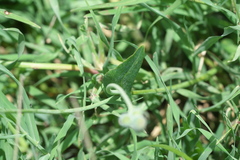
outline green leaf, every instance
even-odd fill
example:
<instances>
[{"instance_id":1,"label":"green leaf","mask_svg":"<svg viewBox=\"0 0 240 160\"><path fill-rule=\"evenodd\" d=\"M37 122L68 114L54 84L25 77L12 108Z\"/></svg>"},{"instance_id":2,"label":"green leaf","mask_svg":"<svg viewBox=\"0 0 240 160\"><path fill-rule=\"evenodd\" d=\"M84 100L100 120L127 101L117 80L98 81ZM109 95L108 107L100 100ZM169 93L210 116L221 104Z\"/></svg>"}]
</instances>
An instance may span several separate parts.
<instances>
[{"instance_id":1,"label":"green leaf","mask_svg":"<svg viewBox=\"0 0 240 160\"><path fill-rule=\"evenodd\" d=\"M78 47L77 46L75 37L71 37L67 39L66 42L67 43L69 47L69 51L71 51L71 53L74 57L74 58L76 61L81 74L85 73L84 72L84 69L81 56L78 50Z\"/></svg>"},{"instance_id":2,"label":"green leaf","mask_svg":"<svg viewBox=\"0 0 240 160\"><path fill-rule=\"evenodd\" d=\"M122 87L129 96L133 85L133 83L139 70L141 67L141 65L145 56L144 46L140 46L135 52L133 55L132 55L121 64L114 69L107 72L104 77L103 82L105 89L107 85L111 83L115 83Z\"/></svg>"},{"instance_id":3,"label":"green leaf","mask_svg":"<svg viewBox=\"0 0 240 160\"><path fill-rule=\"evenodd\" d=\"M73 122L75 117L74 116L70 114L67 119L60 131L59 131L57 136L54 140L53 144L53 148L51 150L51 158L49 159L54 159L52 158L56 155L57 151L57 147L58 149L60 144L58 144L58 141L65 137L68 131L72 125Z\"/></svg>"},{"instance_id":4,"label":"green leaf","mask_svg":"<svg viewBox=\"0 0 240 160\"><path fill-rule=\"evenodd\" d=\"M149 31L153 25L159 21L159 20L163 19L165 20L168 27L174 30L176 34L180 37L181 41L180 42L182 47L184 51L190 59L192 62L192 57L188 56L192 53L193 49L193 45L192 42L189 38L189 37L186 32L184 32L182 28L176 23L167 17L166 14L170 13L180 5L186 1L175 1L174 5L168 9L167 9L165 13L163 13L160 11L151 7L144 3L140 4L144 7L148 9L159 16L159 18L155 20L149 28L147 32L149 32ZM148 33L147 34L148 36Z\"/></svg>"},{"instance_id":5,"label":"green leaf","mask_svg":"<svg viewBox=\"0 0 240 160\"><path fill-rule=\"evenodd\" d=\"M49 97L43 92L37 88L33 86L30 86L26 89L28 93L29 94L40 101L41 102L49 106L51 106L51 107L56 109L57 108L55 100L50 98L51 97Z\"/></svg>"},{"instance_id":6,"label":"green leaf","mask_svg":"<svg viewBox=\"0 0 240 160\"><path fill-rule=\"evenodd\" d=\"M177 155L178 155L186 159L187 160L191 160L193 159L189 157L189 156L182 152L170 146L162 144L157 144L155 145L150 145L153 147L157 147L165 149L174 153Z\"/></svg>"},{"instance_id":7,"label":"green leaf","mask_svg":"<svg viewBox=\"0 0 240 160\"><path fill-rule=\"evenodd\" d=\"M50 154L47 154L39 158L39 160L49 160L50 156Z\"/></svg>"},{"instance_id":8,"label":"green leaf","mask_svg":"<svg viewBox=\"0 0 240 160\"><path fill-rule=\"evenodd\" d=\"M23 54L25 47L25 40L24 36L22 32L16 28L6 28L2 30L9 31L17 32L19 36L18 37L18 50L17 48L18 52L18 58Z\"/></svg>"},{"instance_id":9,"label":"green leaf","mask_svg":"<svg viewBox=\"0 0 240 160\"><path fill-rule=\"evenodd\" d=\"M38 62L49 62L57 57L58 53L42 53L40 54L25 54L21 55L21 56L20 58L17 54L6 54L0 55L0 59L3 60L13 61L17 59L18 59L18 61L28 61L33 62L31 61ZM19 59L17 58L19 57Z\"/></svg>"},{"instance_id":10,"label":"green leaf","mask_svg":"<svg viewBox=\"0 0 240 160\"><path fill-rule=\"evenodd\" d=\"M226 154L232 158L232 160L238 160L232 156L224 147L220 142L215 136L214 134L203 129L199 128L197 128L202 134L203 136L207 138L210 142L210 143L207 148L212 149L217 146L221 151L226 153ZM203 155L200 157L204 157ZM203 152L208 152L206 151L205 151Z\"/></svg>"},{"instance_id":11,"label":"green leaf","mask_svg":"<svg viewBox=\"0 0 240 160\"><path fill-rule=\"evenodd\" d=\"M74 116L70 114L67 119L67 121L66 121L61 129L58 134L54 141L54 143L55 143L62 138L66 136L67 132L71 126L75 117Z\"/></svg>"},{"instance_id":12,"label":"green leaf","mask_svg":"<svg viewBox=\"0 0 240 160\"><path fill-rule=\"evenodd\" d=\"M205 108L201 109L200 112L206 112L211 111L218 110L220 109L222 104L230 100L239 95L240 95L240 86L236 86L230 94L225 97L220 101L212 106Z\"/></svg>"},{"instance_id":13,"label":"green leaf","mask_svg":"<svg viewBox=\"0 0 240 160\"><path fill-rule=\"evenodd\" d=\"M6 97L2 92L1 90L0 92L0 100L1 104L0 102L0 108L1 110L6 109L16 109L16 107L10 102L9 101ZM16 115L17 114L13 114L7 113L6 116L10 119L15 122L16 118L15 119ZM2 115L0 116L4 116L6 115Z\"/></svg>"},{"instance_id":14,"label":"green leaf","mask_svg":"<svg viewBox=\"0 0 240 160\"><path fill-rule=\"evenodd\" d=\"M225 27L224 29L224 33L220 36L213 36L209 37L194 51L193 56L195 56L201 52L206 50L208 49L220 39L230 34L235 31L239 31L240 30L240 26L228 26L230 27Z\"/></svg>"},{"instance_id":15,"label":"green leaf","mask_svg":"<svg viewBox=\"0 0 240 160\"><path fill-rule=\"evenodd\" d=\"M16 20L21 22L32 26L33 27L37 28L41 28L41 27L29 20L23 17L7 11L3 9L0 9L0 15L1 15L7 18Z\"/></svg>"},{"instance_id":16,"label":"green leaf","mask_svg":"<svg viewBox=\"0 0 240 160\"><path fill-rule=\"evenodd\" d=\"M240 45L238 45L237 50L232 60L228 62L232 62L237 60L240 56Z\"/></svg>"},{"instance_id":17,"label":"green leaf","mask_svg":"<svg viewBox=\"0 0 240 160\"><path fill-rule=\"evenodd\" d=\"M33 114L25 114L22 118L22 124L24 129L28 132L29 136L36 141L40 141L39 136L39 135L35 121L34 116ZM21 87L22 87L21 84L8 69L4 67L4 66L0 64L0 73L2 72L4 73L10 77ZM30 107L30 102L24 88L23 89L23 103L24 109L29 109Z\"/></svg>"},{"instance_id":18,"label":"green leaf","mask_svg":"<svg viewBox=\"0 0 240 160\"><path fill-rule=\"evenodd\" d=\"M189 90L185 89L177 89L179 90L175 91L183 96L187 97L188 98L195 99L199 100L197 99L202 100L206 100L210 99L207 97L203 97Z\"/></svg>"},{"instance_id":19,"label":"green leaf","mask_svg":"<svg viewBox=\"0 0 240 160\"><path fill-rule=\"evenodd\" d=\"M108 3L99 4L95 5L82 7L84 6L82 6L78 8L71 10L72 12L79 11L83 11L97 9L103 9L115 7L126 6L131 5L135 5L141 3L143 3L151 0L123 0L119 1L110 3Z\"/></svg>"}]
</instances>

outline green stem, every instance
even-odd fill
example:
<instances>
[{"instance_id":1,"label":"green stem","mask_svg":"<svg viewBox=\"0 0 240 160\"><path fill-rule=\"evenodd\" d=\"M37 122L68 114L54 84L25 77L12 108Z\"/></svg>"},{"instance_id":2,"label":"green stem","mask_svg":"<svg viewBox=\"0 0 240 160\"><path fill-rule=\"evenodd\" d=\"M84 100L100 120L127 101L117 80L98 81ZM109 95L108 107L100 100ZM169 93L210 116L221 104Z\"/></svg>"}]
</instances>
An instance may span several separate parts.
<instances>
[{"instance_id":1,"label":"green stem","mask_svg":"<svg viewBox=\"0 0 240 160\"><path fill-rule=\"evenodd\" d=\"M116 95L120 95L123 99L125 101L126 105L127 106L129 111L131 111L135 108L134 107L130 99L123 89L118 85L114 83L110 83L109 85L108 83L106 90L109 94Z\"/></svg>"},{"instance_id":2,"label":"green stem","mask_svg":"<svg viewBox=\"0 0 240 160\"><path fill-rule=\"evenodd\" d=\"M15 65L16 67L23 68L41 69L44 70L64 70L79 71L79 69L77 65L71 64L66 64L50 63L40 63L24 62L17 62ZM94 74L100 73L98 71L92 68L86 67L84 67L85 72L88 72ZM0 63L4 65L4 66L9 65L15 62L13 61L0 61Z\"/></svg>"},{"instance_id":3,"label":"green stem","mask_svg":"<svg viewBox=\"0 0 240 160\"><path fill-rule=\"evenodd\" d=\"M170 86L167 86L167 89L172 90L176 90L182 88L186 88L199 82L202 81L210 79L212 76L216 74L218 70L217 68L214 68L210 70L206 73L199 76L198 78L191 80L178 84ZM151 94L158 93L162 93L166 91L165 88L158 88L156 89L142 90L138 90L132 91L132 94L136 95Z\"/></svg>"},{"instance_id":4,"label":"green stem","mask_svg":"<svg viewBox=\"0 0 240 160\"><path fill-rule=\"evenodd\" d=\"M65 109L60 110L59 108L59 110L47 109L22 109L22 113L34 113L51 114L66 114L79 112L93 109L100 106L105 104L109 102L110 101L116 97L110 97L102 101L98 102L94 104L79 108ZM19 111L16 109L8 109L6 110L0 110L0 113L15 113Z\"/></svg>"}]
</instances>

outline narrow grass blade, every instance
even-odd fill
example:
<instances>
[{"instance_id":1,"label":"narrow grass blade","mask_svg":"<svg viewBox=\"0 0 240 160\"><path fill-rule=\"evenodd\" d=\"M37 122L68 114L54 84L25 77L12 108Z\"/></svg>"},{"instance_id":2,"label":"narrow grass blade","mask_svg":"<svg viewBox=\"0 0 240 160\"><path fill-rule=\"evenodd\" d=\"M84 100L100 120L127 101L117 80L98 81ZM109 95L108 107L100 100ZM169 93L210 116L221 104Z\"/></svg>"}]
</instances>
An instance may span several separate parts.
<instances>
[{"instance_id":1,"label":"narrow grass blade","mask_svg":"<svg viewBox=\"0 0 240 160\"><path fill-rule=\"evenodd\" d=\"M120 160L130 160L130 159L123 155L123 154L110 151L111 150L103 150L101 151L106 151L110 153L116 157ZM100 151L100 153L101 153L101 152Z\"/></svg>"},{"instance_id":2,"label":"narrow grass blade","mask_svg":"<svg viewBox=\"0 0 240 160\"><path fill-rule=\"evenodd\" d=\"M50 154L47 154L39 158L39 160L49 160L50 156Z\"/></svg>"},{"instance_id":3,"label":"narrow grass blade","mask_svg":"<svg viewBox=\"0 0 240 160\"><path fill-rule=\"evenodd\" d=\"M24 126L25 129L34 140L39 141L40 141L38 132L35 121L34 116L30 114L27 114L23 116L23 121L25 121L26 126ZM21 86L20 82L16 79L12 73L3 66L0 63L0 71L4 73L10 77L20 86ZM24 89L23 90L23 105L25 109L29 109L30 107L30 102Z\"/></svg>"},{"instance_id":4,"label":"narrow grass blade","mask_svg":"<svg viewBox=\"0 0 240 160\"><path fill-rule=\"evenodd\" d=\"M229 21L230 19L232 23L235 24L237 23L238 19L236 14L227 9L220 6L221 5L216 5L216 4L209 0L201 0L202 3L203 1L203 3L208 5L214 8L221 10L226 16L227 18L228 16Z\"/></svg>"},{"instance_id":5,"label":"narrow grass blade","mask_svg":"<svg viewBox=\"0 0 240 160\"><path fill-rule=\"evenodd\" d=\"M207 38L194 52L192 56L195 56L201 52L206 50L208 49L220 39L230 34L235 31L240 31L240 26L228 26L230 27L225 27L224 29L224 33L220 36L212 36Z\"/></svg>"},{"instance_id":6,"label":"narrow grass blade","mask_svg":"<svg viewBox=\"0 0 240 160\"><path fill-rule=\"evenodd\" d=\"M1 160L13 160L13 148L10 144L9 142L1 140L0 143L1 153L2 151L1 156Z\"/></svg>"},{"instance_id":7,"label":"narrow grass blade","mask_svg":"<svg viewBox=\"0 0 240 160\"><path fill-rule=\"evenodd\" d=\"M162 79L157 67L151 59L147 56L145 58L148 63L153 71L156 77L157 82L159 86L160 87L164 88L167 95L167 97L169 104L172 108L174 118L178 126L179 132L180 130L180 113L185 119L186 117L178 107L174 101L170 93L168 88L166 86Z\"/></svg>"},{"instance_id":8,"label":"narrow grass blade","mask_svg":"<svg viewBox=\"0 0 240 160\"><path fill-rule=\"evenodd\" d=\"M109 47L109 43L100 26L96 16L94 12L92 11L94 10L89 10L93 19L94 22L96 26L96 28L98 32L100 38L107 47L108 49ZM89 6L88 2L86 1L88 0L85 0L86 4Z\"/></svg>"},{"instance_id":9,"label":"narrow grass blade","mask_svg":"<svg viewBox=\"0 0 240 160\"><path fill-rule=\"evenodd\" d=\"M198 159L199 160L206 160L212 152L214 150L216 142L216 139L212 139L211 141L210 139L210 142L206 148L204 150Z\"/></svg>"},{"instance_id":10,"label":"narrow grass blade","mask_svg":"<svg viewBox=\"0 0 240 160\"><path fill-rule=\"evenodd\" d=\"M185 89L180 89L176 90L176 92L188 98L200 100L208 100L209 98L208 97L204 97L197 94L189 90Z\"/></svg>"},{"instance_id":11,"label":"narrow grass blade","mask_svg":"<svg viewBox=\"0 0 240 160\"><path fill-rule=\"evenodd\" d=\"M62 21L60 14L60 12L58 0L51 0L49 1L52 8L58 20L63 28L67 31L67 30L63 24Z\"/></svg>"},{"instance_id":12,"label":"narrow grass blade","mask_svg":"<svg viewBox=\"0 0 240 160\"><path fill-rule=\"evenodd\" d=\"M135 6L131 7L127 7L123 8L122 9L121 13L123 14L130 13L140 12L144 12L149 11L145 8L142 8ZM109 15L115 15L118 11L115 9L109 9L107 10L95 11L96 15L104 15L102 16ZM91 17L91 14L86 14L85 17Z\"/></svg>"},{"instance_id":13,"label":"narrow grass blade","mask_svg":"<svg viewBox=\"0 0 240 160\"><path fill-rule=\"evenodd\" d=\"M171 3L171 7L170 5L164 12L164 15L169 15L170 14L181 5L185 3L186 1L187 0L182 1L184 0L176 0L172 5ZM149 27L148 29L145 37L147 37L150 30L154 25L162 19L164 18L161 16L159 16ZM145 5L143 4L142 4L143 6Z\"/></svg>"},{"instance_id":14,"label":"narrow grass blade","mask_svg":"<svg viewBox=\"0 0 240 160\"><path fill-rule=\"evenodd\" d=\"M240 93L240 86L236 86L231 93L219 102L216 104L207 108L204 108L199 111L202 112L206 112L210 111L219 110L221 107L221 105L229 100L230 100L239 95Z\"/></svg>"},{"instance_id":15,"label":"narrow grass blade","mask_svg":"<svg viewBox=\"0 0 240 160\"><path fill-rule=\"evenodd\" d=\"M54 140L53 144L53 148L51 150L51 156L50 160L51 159L56 155L57 151L57 149L59 145L57 142L66 136L67 133L70 128L71 127L75 117L74 116L70 114L67 119L65 123L64 123L62 128L61 129L58 133L57 136Z\"/></svg>"},{"instance_id":16,"label":"narrow grass blade","mask_svg":"<svg viewBox=\"0 0 240 160\"><path fill-rule=\"evenodd\" d=\"M0 100L1 104L0 102L0 108L1 110L12 109L16 109L16 107L10 102L9 101L6 97L2 92L1 90L0 92ZM16 119L15 120L16 115L14 114L7 114L5 115L9 118L7 119L11 119L14 123ZM3 114L2 116L4 116Z\"/></svg>"},{"instance_id":17,"label":"narrow grass blade","mask_svg":"<svg viewBox=\"0 0 240 160\"><path fill-rule=\"evenodd\" d=\"M143 3L151 0L123 0L119 1L110 3L105 3L91 6L81 7L74 9L70 10L73 12L78 11L85 11L87 10L102 9L115 7L126 6L131 5L135 5L141 3Z\"/></svg>"},{"instance_id":18,"label":"narrow grass blade","mask_svg":"<svg viewBox=\"0 0 240 160\"><path fill-rule=\"evenodd\" d=\"M240 45L238 45L237 49L234 56L232 60L231 60L227 62L232 62L237 60L238 58L239 60L240 54Z\"/></svg>"},{"instance_id":19,"label":"narrow grass blade","mask_svg":"<svg viewBox=\"0 0 240 160\"><path fill-rule=\"evenodd\" d=\"M61 139L66 136L67 132L70 128L71 127L75 117L74 116L70 114L67 119L63 126L59 132L56 138L55 137L54 143L55 143Z\"/></svg>"},{"instance_id":20,"label":"narrow grass blade","mask_svg":"<svg viewBox=\"0 0 240 160\"><path fill-rule=\"evenodd\" d=\"M203 135L210 141L215 143L211 144L211 146L210 146L212 149L216 147L216 146L224 152L234 160L238 160L232 156L223 146L222 144L218 142L218 141L212 132L209 132L203 129L199 128L198 129L202 134Z\"/></svg>"},{"instance_id":21,"label":"narrow grass blade","mask_svg":"<svg viewBox=\"0 0 240 160\"><path fill-rule=\"evenodd\" d=\"M24 23L36 28L41 28L40 26L25 18L21 16L15 14L3 9L0 9L0 15L5 17L11 19L22 22L23 23Z\"/></svg>"},{"instance_id":22,"label":"narrow grass blade","mask_svg":"<svg viewBox=\"0 0 240 160\"><path fill-rule=\"evenodd\" d=\"M191 56L189 56L193 53L191 52L195 49L193 49L193 45L191 41L189 39L187 35L186 37L186 34L179 25L168 18L167 18L165 14L161 12L160 11L153 8L144 3L141 4L141 5L146 8L148 9L162 18L169 24L169 28L170 26L176 33L180 38L182 40L180 41L182 45L181 45L187 55L190 59L191 61L193 60Z\"/></svg>"},{"instance_id":23,"label":"narrow grass blade","mask_svg":"<svg viewBox=\"0 0 240 160\"><path fill-rule=\"evenodd\" d=\"M114 52L114 42L115 38L114 40L115 35L114 37L115 33L115 29L121 14L122 8L123 7L119 7L117 10L117 11L112 20L112 30L110 44L108 54L108 58L111 57L112 57L112 53Z\"/></svg>"},{"instance_id":24,"label":"narrow grass blade","mask_svg":"<svg viewBox=\"0 0 240 160\"><path fill-rule=\"evenodd\" d=\"M137 150L137 138L136 134L134 130L130 129L133 140L134 150L132 154L132 156L131 160L135 160L138 159L137 154L138 153Z\"/></svg>"},{"instance_id":25,"label":"narrow grass blade","mask_svg":"<svg viewBox=\"0 0 240 160\"><path fill-rule=\"evenodd\" d=\"M22 54L19 58L19 55L15 54L9 54L5 55L5 54L0 55L0 59L3 60L13 61L17 59L19 60L17 61L26 61L43 62L49 62L56 58L58 55L58 53L44 53L42 54Z\"/></svg>"},{"instance_id":26,"label":"narrow grass blade","mask_svg":"<svg viewBox=\"0 0 240 160\"><path fill-rule=\"evenodd\" d=\"M79 53L75 37L71 37L67 39L66 42L67 43L69 47L69 51L73 56L77 63L77 65L81 74L81 76L84 72L84 68L83 66L81 54ZM83 42L82 42L80 43L85 43Z\"/></svg>"},{"instance_id":27,"label":"narrow grass blade","mask_svg":"<svg viewBox=\"0 0 240 160\"><path fill-rule=\"evenodd\" d=\"M24 51L25 47L25 39L23 34L19 29L13 28L6 28L3 30L8 31L10 31L17 32L19 36L18 37L18 50L17 48L18 52L18 58L20 58Z\"/></svg>"},{"instance_id":28,"label":"narrow grass blade","mask_svg":"<svg viewBox=\"0 0 240 160\"><path fill-rule=\"evenodd\" d=\"M230 74L236 74L234 75L239 76L240 74L240 72L236 69L234 69L230 67L224 62L217 57L217 56L210 52L208 53L211 58L218 63L218 65L228 72L232 73Z\"/></svg>"},{"instance_id":29,"label":"narrow grass blade","mask_svg":"<svg viewBox=\"0 0 240 160\"><path fill-rule=\"evenodd\" d=\"M192 160L192 158L191 158L186 154L185 153L178 150L170 146L162 144L157 144L155 145L150 145L153 147L157 147L165 149L172 152L181 157L186 159L187 160Z\"/></svg>"},{"instance_id":30,"label":"narrow grass blade","mask_svg":"<svg viewBox=\"0 0 240 160\"><path fill-rule=\"evenodd\" d=\"M44 104L45 104L55 109L57 109L56 103L54 99L52 99L49 97L43 92L37 88L33 86L30 86L26 89L30 95L37 99Z\"/></svg>"}]
</instances>

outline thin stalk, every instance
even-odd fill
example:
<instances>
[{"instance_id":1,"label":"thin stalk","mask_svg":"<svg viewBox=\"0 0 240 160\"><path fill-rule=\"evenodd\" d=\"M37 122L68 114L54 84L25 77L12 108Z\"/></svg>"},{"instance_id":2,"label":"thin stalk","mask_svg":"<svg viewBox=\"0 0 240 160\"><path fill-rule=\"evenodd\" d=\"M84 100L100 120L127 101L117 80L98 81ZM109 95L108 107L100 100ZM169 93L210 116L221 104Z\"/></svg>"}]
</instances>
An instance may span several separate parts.
<instances>
[{"instance_id":1,"label":"thin stalk","mask_svg":"<svg viewBox=\"0 0 240 160\"><path fill-rule=\"evenodd\" d=\"M172 90L176 90L182 88L186 88L197 83L201 81L209 80L212 76L216 74L218 70L217 68L214 68L210 70L204 74L200 75L198 78L191 80L178 84L170 86L167 86L167 89ZM163 88L152 89L146 90L138 90L132 91L132 94L136 95L151 94L158 93L162 93L166 91L165 88L161 87Z\"/></svg>"},{"instance_id":2,"label":"thin stalk","mask_svg":"<svg viewBox=\"0 0 240 160\"><path fill-rule=\"evenodd\" d=\"M79 69L77 65L71 64L67 64L51 63L40 63L24 62L17 62L15 65L15 67L21 68L25 68L25 69L29 68L34 69L51 70L66 70L75 71L79 71ZM94 74L100 73L98 71L93 68L85 67L84 66L84 71L87 72ZM14 61L0 61L1 64L5 66L14 63Z\"/></svg>"},{"instance_id":3,"label":"thin stalk","mask_svg":"<svg viewBox=\"0 0 240 160\"><path fill-rule=\"evenodd\" d=\"M94 104L79 108L65 109L54 110L50 109L22 109L22 114L25 113L34 113L51 114L66 114L80 112L90 110L105 104L109 102L113 99L117 97L110 97L106 99L105 99L102 101L98 102ZM0 110L0 113L17 113L18 111L18 109L9 109L5 110Z\"/></svg>"}]
</instances>

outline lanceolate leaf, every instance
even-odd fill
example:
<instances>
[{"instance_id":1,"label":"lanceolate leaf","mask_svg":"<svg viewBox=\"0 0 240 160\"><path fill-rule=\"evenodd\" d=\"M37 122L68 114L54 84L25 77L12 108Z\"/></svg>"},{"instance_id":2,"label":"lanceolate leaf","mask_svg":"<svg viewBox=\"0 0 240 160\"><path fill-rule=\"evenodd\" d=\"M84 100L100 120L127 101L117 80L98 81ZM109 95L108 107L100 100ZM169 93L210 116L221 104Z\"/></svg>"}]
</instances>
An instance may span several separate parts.
<instances>
[{"instance_id":1,"label":"lanceolate leaf","mask_svg":"<svg viewBox=\"0 0 240 160\"><path fill-rule=\"evenodd\" d=\"M140 68L143 60L145 56L144 47L142 46L138 48L132 56L131 56L121 64L114 69L107 72L104 77L103 82L105 87L109 84L111 83L115 83L119 85L125 90L128 95L130 95L130 93L133 83Z\"/></svg>"}]
</instances>

